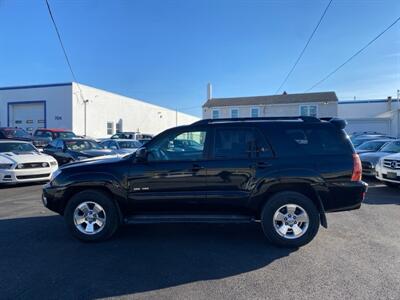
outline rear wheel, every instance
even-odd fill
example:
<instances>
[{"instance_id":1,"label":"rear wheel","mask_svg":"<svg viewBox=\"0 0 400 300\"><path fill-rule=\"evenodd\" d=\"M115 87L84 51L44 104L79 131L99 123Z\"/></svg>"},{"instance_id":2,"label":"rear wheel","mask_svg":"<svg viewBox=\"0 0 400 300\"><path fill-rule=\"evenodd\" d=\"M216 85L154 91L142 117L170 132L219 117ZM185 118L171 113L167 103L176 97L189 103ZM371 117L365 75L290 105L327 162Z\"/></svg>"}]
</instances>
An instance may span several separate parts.
<instances>
[{"instance_id":1,"label":"rear wheel","mask_svg":"<svg viewBox=\"0 0 400 300\"><path fill-rule=\"evenodd\" d=\"M278 246L287 247L299 247L308 243L314 238L318 231L320 223L319 213L312 200L302 194L295 192L281 192L272 196L265 204L261 214L261 220L263 231L269 241Z\"/></svg>"},{"instance_id":2,"label":"rear wheel","mask_svg":"<svg viewBox=\"0 0 400 300\"><path fill-rule=\"evenodd\" d=\"M80 192L72 197L68 203L64 213L65 221L71 233L77 238L83 241L101 241L110 238L116 231L119 225L118 211L113 201L105 193L94 190L89 190Z\"/></svg>"}]
</instances>

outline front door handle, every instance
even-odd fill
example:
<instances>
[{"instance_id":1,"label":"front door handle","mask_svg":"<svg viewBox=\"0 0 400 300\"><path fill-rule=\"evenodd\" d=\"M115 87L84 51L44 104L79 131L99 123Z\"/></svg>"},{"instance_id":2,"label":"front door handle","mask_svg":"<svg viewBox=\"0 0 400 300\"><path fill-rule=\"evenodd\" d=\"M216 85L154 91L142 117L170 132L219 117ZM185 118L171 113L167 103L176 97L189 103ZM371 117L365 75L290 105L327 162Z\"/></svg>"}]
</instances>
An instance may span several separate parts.
<instances>
[{"instance_id":1,"label":"front door handle","mask_svg":"<svg viewBox=\"0 0 400 300\"><path fill-rule=\"evenodd\" d=\"M257 162L256 164L256 168L260 169L264 169L270 166L270 164L266 162Z\"/></svg>"},{"instance_id":2,"label":"front door handle","mask_svg":"<svg viewBox=\"0 0 400 300\"><path fill-rule=\"evenodd\" d=\"M197 164L193 164L192 169L193 172L196 172L201 170L205 168Z\"/></svg>"}]
</instances>

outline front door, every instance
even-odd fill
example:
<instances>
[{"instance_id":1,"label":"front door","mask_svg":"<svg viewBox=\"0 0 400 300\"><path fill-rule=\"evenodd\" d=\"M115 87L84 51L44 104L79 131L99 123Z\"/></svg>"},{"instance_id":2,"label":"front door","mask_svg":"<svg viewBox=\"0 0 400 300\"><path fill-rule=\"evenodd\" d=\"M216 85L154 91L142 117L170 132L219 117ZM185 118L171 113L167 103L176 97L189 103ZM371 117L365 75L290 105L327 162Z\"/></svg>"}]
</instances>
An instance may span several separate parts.
<instances>
[{"instance_id":1,"label":"front door","mask_svg":"<svg viewBox=\"0 0 400 300\"><path fill-rule=\"evenodd\" d=\"M200 202L205 199L206 183L206 171L203 166L207 155L206 142L208 139L207 130L200 128L195 129L186 130L171 130L150 143L147 148L148 155L147 162L139 163L132 166L132 170L128 178L129 184L129 198L135 211L153 211L174 212L191 211Z\"/></svg>"}]
</instances>

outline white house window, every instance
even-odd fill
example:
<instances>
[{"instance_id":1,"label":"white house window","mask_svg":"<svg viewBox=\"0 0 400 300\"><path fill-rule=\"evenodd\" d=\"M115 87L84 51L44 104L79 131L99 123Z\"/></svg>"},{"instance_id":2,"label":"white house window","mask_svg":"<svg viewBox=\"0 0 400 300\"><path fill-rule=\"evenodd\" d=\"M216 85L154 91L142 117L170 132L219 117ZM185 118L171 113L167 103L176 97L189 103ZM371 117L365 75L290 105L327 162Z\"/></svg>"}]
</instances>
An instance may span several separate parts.
<instances>
[{"instance_id":1,"label":"white house window","mask_svg":"<svg viewBox=\"0 0 400 300\"><path fill-rule=\"evenodd\" d=\"M114 122L107 122L107 135L111 135L114 134Z\"/></svg>"},{"instance_id":2,"label":"white house window","mask_svg":"<svg viewBox=\"0 0 400 300\"><path fill-rule=\"evenodd\" d=\"M218 109L214 109L213 111L212 109L212 119L218 119L220 117L220 113Z\"/></svg>"},{"instance_id":3,"label":"white house window","mask_svg":"<svg viewBox=\"0 0 400 300\"><path fill-rule=\"evenodd\" d=\"M317 117L317 106L315 105L301 105L300 108L300 115L302 116L306 116Z\"/></svg>"},{"instance_id":4,"label":"white house window","mask_svg":"<svg viewBox=\"0 0 400 300\"><path fill-rule=\"evenodd\" d=\"M231 111L231 118L238 118L239 116L239 109L235 108L232 108Z\"/></svg>"},{"instance_id":5,"label":"white house window","mask_svg":"<svg viewBox=\"0 0 400 300\"><path fill-rule=\"evenodd\" d=\"M259 116L259 109L258 107L255 107L251 108L251 117L254 118L258 118Z\"/></svg>"}]
</instances>

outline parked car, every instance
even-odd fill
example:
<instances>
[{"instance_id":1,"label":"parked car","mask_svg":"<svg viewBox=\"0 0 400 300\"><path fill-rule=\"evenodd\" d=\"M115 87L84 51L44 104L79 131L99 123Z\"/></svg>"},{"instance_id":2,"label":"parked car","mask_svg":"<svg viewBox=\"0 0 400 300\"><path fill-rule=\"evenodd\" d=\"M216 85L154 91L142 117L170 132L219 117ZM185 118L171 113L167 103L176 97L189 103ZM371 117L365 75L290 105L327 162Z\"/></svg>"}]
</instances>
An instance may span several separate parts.
<instances>
[{"instance_id":1,"label":"parked car","mask_svg":"<svg viewBox=\"0 0 400 300\"><path fill-rule=\"evenodd\" d=\"M376 167L376 178L381 181L385 184L389 186L396 187L400 187L400 153L390 155L386 156L380 160Z\"/></svg>"},{"instance_id":2,"label":"parked car","mask_svg":"<svg viewBox=\"0 0 400 300\"><path fill-rule=\"evenodd\" d=\"M376 166L380 159L391 154L398 153L400 152L400 140L391 140L393 141L387 143L376 152L364 153L360 154L360 158L362 163L363 173L363 175L367 176L371 176L375 177L376 175Z\"/></svg>"},{"instance_id":3,"label":"parked car","mask_svg":"<svg viewBox=\"0 0 400 300\"><path fill-rule=\"evenodd\" d=\"M105 140L101 141L101 144L107 149L113 150L116 153L122 155L131 154L141 147L142 147L142 143L139 142L139 141L127 139L107 139L109 140Z\"/></svg>"},{"instance_id":4,"label":"parked car","mask_svg":"<svg viewBox=\"0 0 400 300\"><path fill-rule=\"evenodd\" d=\"M42 199L46 207L64 216L67 226L74 236L85 241L98 241L110 238L121 224L178 222L237 223L259 221L267 238L273 243L280 246L295 247L305 245L315 237L320 225L327 227L326 212L350 210L360 208L368 185L361 180L361 163L343 129L347 122L337 119L324 121L311 117L288 118L256 118L202 120L189 125L169 129L155 137L135 154L123 157L111 157L96 161L75 162L61 167L50 183L44 186ZM176 151L173 142L180 139L190 139L203 146L195 151Z\"/></svg>"},{"instance_id":5,"label":"parked car","mask_svg":"<svg viewBox=\"0 0 400 300\"><path fill-rule=\"evenodd\" d=\"M358 147L364 143L370 141L380 139L394 139L394 138L388 136L382 135L369 134L371 135L361 135L351 139L352 142L354 147Z\"/></svg>"},{"instance_id":6,"label":"parked car","mask_svg":"<svg viewBox=\"0 0 400 300\"><path fill-rule=\"evenodd\" d=\"M120 132L111 136L111 139L124 139L143 140L148 140L152 139L153 136L149 134L145 134L138 132Z\"/></svg>"},{"instance_id":7,"label":"parked car","mask_svg":"<svg viewBox=\"0 0 400 300\"><path fill-rule=\"evenodd\" d=\"M1 127L0 130L0 140L10 139L12 140L31 141L32 141L32 138L30 134L23 129L19 128L7 127Z\"/></svg>"},{"instance_id":8,"label":"parked car","mask_svg":"<svg viewBox=\"0 0 400 300\"><path fill-rule=\"evenodd\" d=\"M380 150L386 143L393 141L393 139L377 139L379 140L374 140L365 142L355 148L358 154L370 152L376 152Z\"/></svg>"},{"instance_id":9,"label":"parked car","mask_svg":"<svg viewBox=\"0 0 400 300\"><path fill-rule=\"evenodd\" d=\"M57 129L42 128L35 130L35 131L33 135L33 145L37 147L38 148L42 148L46 146L53 140L60 138L73 138L77 136L72 132L72 131L64 129Z\"/></svg>"},{"instance_id":10,"label":"parked car","mask_svg":"<svg viewBox=\"0 0 400 300\"><path fill-rule=\"evenodd\" d=\"M47 145L43 150L43 152L52 156L57 160L59 165L62 165L71 162L88 158L109 155L113 155L117 154L112 150L106 149L100 144L93 140L77 138L72 138L68 139L58 139L54 140Z\"/></svg>"},{"instance_id":11,"label":"parked car","mask_svg":"<svg viewBox=\"0 0 400 300\"><path fill-rule=\"evenodd\" d=\"M0 184L10 184L31 182L42 181L46 181L50 180L52 173L57 170L58 166L57 161L51 156L41 153L29 142L13 140L0 140Z\"/></svg>"}]
</instances>

